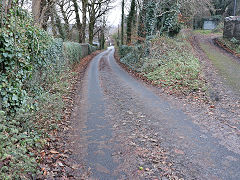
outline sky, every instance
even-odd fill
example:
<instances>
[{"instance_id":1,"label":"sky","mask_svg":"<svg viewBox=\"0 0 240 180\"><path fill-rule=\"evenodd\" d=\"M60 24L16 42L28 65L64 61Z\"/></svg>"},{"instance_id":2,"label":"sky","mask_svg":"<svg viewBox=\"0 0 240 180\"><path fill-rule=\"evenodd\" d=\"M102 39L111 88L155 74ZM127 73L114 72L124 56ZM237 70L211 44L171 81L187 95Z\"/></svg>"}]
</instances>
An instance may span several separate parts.
<instances>
[{"instance_id":1,"label":"sky","mask_svg":"<svg viewBox=\"0 0 240 180\"><path fill-rule=\"evenodd\" d=\"M108 25L117 27L118 25L119 23L120 25L121 19L121 4L122 0L116 0L113 4L113 6L114 8L110 10L108 14L107 15Z\"/></svg>"}]
</instances>

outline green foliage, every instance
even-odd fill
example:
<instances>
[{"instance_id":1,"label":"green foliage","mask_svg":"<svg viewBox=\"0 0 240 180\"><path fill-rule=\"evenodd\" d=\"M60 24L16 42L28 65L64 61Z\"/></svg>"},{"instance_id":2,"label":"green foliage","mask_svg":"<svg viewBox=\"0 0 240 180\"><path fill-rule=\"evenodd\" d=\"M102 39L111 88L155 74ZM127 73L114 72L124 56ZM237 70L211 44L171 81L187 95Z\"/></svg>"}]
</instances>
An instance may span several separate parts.
<instances>
[{"instance_id":1,"label":"green foliage","mask_svg":"<svg viewBox=\"0 0 240 180\"><path fill-rule=\"evenodd\" d=\"M176 5L175 5L171 7L171 11L167 13L166 12L164 23L162 27L161 33L162 32L167 32L169 36L173 36L177 35L180 31L181 27L181 23L179 22L179 18L178 16L180 12L179 7Z\"/></svg>"},{"instance_id":2,"label":"green foliage","mask_svg":"<svg viewBox=\"0 0 240 180\"><path fill-rule=\"evenodd\" d=\"M26 113L22 110L17 112L17 118L6 117L4 111L0 111L0 160L1 164L0 169L0 179L32 179L35 175L40 173L37 167L38 166L34 149L39 149L44 145L44 141L41 138L41 133L28 118L22 118L23 113Z\"/></svg>"},{"instance_id":3,"label":"green foliage","mask_svg":"<svg viewBox=\"0 0 240 180\"><path fill-rule=\"evenodd\" d=\"M45 65L44 57L44 53L48 45L51 41L51 38L43 31L31 25L32 21L27 15L26 17L26 12L20 9L16 9L15 11L11 11L11 15L6 23L6 25L0 29L0 72L1 70L0 79L1 96L2 102L2 109L10 114L14 114L18 108L19 108L25 103L27 96L27 88L24 86L25 82L31 78L33 69L36 67L41 67Z\"/></svg>"},{"instance_id":4,"label":"green foliage","mask_svg":"<svg viewBox=\"0 0 240 180\"><path fill-rule=\"evenodd\" d=\"M144 34L148 36L156 35L157 33L160 34L166 33L170 36L174 36L174 35L178 34L181 28L181 23L179 18L180 12L180 5L176 2L175 1L170 3L171 2L163 1L157 3L154 1L148 1L148 2L143 8L140 13L140 23L144 23L141 28L138 34L142 37L144 37L140 34L143 34L142 29L143 28L145 33ZM141 19L142 17L144 21Z\"/></svg>"},{"instance_id":5,"label":"green foliage","mask_svg":"<svg viewBox=\"0 0 240 180\"><path fill-rule=\"evenodd\" d=\"M160 84L163 87L168 87L174 90L180 91L186 93L190 93L188 92L203 90L204 88L204 84L202 80L200 75L201 69L198 59L193 56L191 52L192 50L188 42L180 37L173 39L165 37L158 37L152 40L152 47L150 50L150 55L146 58L143 61L142 71L147 78L151 80L156 84Z\"/></svg>"},{"instance_id":6,"label":"green foliage","mask_svg":"<svg viewBox=\"0 0 240 180\"><path fill-rule=\"evenodd\" d=\"M226 47L234 52L234 53L239 54L240 54L240 47L239 40L238 40L235 38L229 39L231 40L224 38L218 38L219 43L220 42Z\"/></svg>"},{"instance_id":7,"label":"green foliage","mask_svg":"<svg viewBox=\"0 0 240 180\"><path fill-rule=\"evenodd\" d=\"M150 41L149 50L149 54L143 53L144 47L138 48L138 52L136 52L136 48L132 47L132 51L123 57L121 61L133 69L140 72L155 84L157 84L165 88L166 87L178 92L187 93L198 91L205 91L205 86L203 81L201 77L201 68L198 59L193 56L191 52L192 50L188 42L182 37L178 37L173 39L168 37L160 36L162 37L155 37Z\"/></svg>"},{"instance_id":8,"label":"green foliage","mask_svg":"<svg viewBox=\"0 0 240 180\"><path fill-rule=\"evenodd\" d=\"M124 53L126 53L125 56L120 59L121 62L129 66L130 68L136 70L137 72L140 66L141 68L141 62L139 60L144 54L143 45L136 45L138 46L133 46L130 48L125 47L121 47L119 51L121 55L119 56L123 56Z\"/></svg>"},{"instance_id":9,"label":"green foliage","mask_svg":"<svg viewBox=\"0 0 240 180\"><path fill-rule=\"evenodd\" d=\"M230 41L231 42L234 44L239 44L239 40L237 40L237 39L233 37Z\"/></svg>"},{"instance_id":10,"label":"green foliage","mask_svg":"<svg viewBox=\"0 0 240 180\"><path fill-rule=\"evenodd\" d=\"M119 53L121 58L125 56L132 51L133 47L132 46L122 45L119 47Z\"/></svg>"},{"instance_id":11,"label":"green foliage","mask_svg":"<svg viewBox=\"0 0 240 180\"><path fill-rule=\"evenodd\" d=\"M66 72L68 68L67 62L61 62L62 50L62 40L57 39L51 44L46 52L49 58L45 61L49 66L48 68L44 66L44 68L37 69L32 73L32 77L26 84L29 90L26 100L26 104L17 109L14 117L9 116L5 116L6 114L3 110L0 114L0 162L4 162L4 165L0 171L0 179L3 179L7 177L10 179L34 179L39 174L38 157L35 155L45 144L44 136L48 136L48 131L57 128L57 124L61 119L61 113L64 106L62 99L63 94L68 90L69 84L67 80L71 78L71 74ZM14 131L8 131L12 129Z\"/></svg>"},{"instance_id":12,"label":"green foliage","mask_svg":"<svg viewBox=\"0 0 240 180\"><path fill-rule=\"evenodd\" d=\"M32 179L38 172L38 165L35 151L44 145L43 132L39 127L40 119L44 119L42 115L38 117L43 107L50 112L48 108L44 107L43 104L50 106L54 102L58 104L57 107L62 108L59 105L60 100L56 100L56 95L47 96L51 103L45 99L44 104L41 100L43 95L53 89L52 84L50 90L50 80L53 76L61 68L56 68L56 65L59 65L62 49L58 47L51 37L44 31L32 25L32 19L26 12L15 6L11 11L8 20L5 25L0 30L0 72L1 103L2 111L0 108L0 164L2 165L0 171L0 179ZM42 122L50 122L55 116L54 111L52 111L50 116Z\"/></svg>"},{"instance_id":13,"label":"green foliage","mask_svg":"<svg viewBox=\"0 0 240 180\"><path fill-rule=\"evenodd\" d=\"M82 45L78 44L80 43L70 42L65 42L64 45L64 50L65 54L68 59L70 63L74 63L79 62L79 61L83 56L83 49Z\"/></svg>"},{"instance_id":14,"label":"green foliage","mask_svg":"<svg viewBox=\"0 0 240 180\"><path fill-rule=\"evenodd\" d=\"M198 34L208 35L212 33L212 30L194 30L194 33L200 33Z\"/></svg>"},{"instance_id":15,"label":"green foliage","mask_svg":"<svg viewBox=\"0 0 240 180\"><path fill-rule=\"evenodd\" d=\"M96 51L97 49L97 47L93 45L88 44L88 50L90 55L91 53Z\"/></svg>"},{"instance_id":16,"label":"green foliage","mask_svg":"<svg viewBox=\"0 0 240 180\"><path fill-rule=\"evenodd\" d=\"M212 30L213 33L221 33L222 35L224 27L224 23L222 22L220 22L215 29Z\"/></svg>"},{"instance_id":17,"label":"green foliage","mask_svg":"<svg viewBox=\"0 0 240 180\"><path fill-rule=\"evenodd\" d=\"M81 44L74 42L64 42L64 53L67 60L68 58L68 60L70 64L73 64L80 61L80 59L93 52L97 50L98 49L94 46L89 44Z\"/></svg>"},{"instance_id":18,"label":"green foliage","mask_svg":"<svg viewBox=\"0 0 240 180\"><path fill-rule=\"evenodd\" d=\"M156 27L157 20L156 17L156 3L154 1L150 1L147 6L146 19L145 18L146 23L145 21L146 32L147 36L152 36L155 31Z\"/></svg>"},{"instance_id":19,"label":"green foliage","mask_svg":"<svg viewBox=\"0 0 240 180\"><path fill-rule=\"evenodd\" d=\"M35 179L40 172L38 167L39 161L36 155L41 148L45 145L44 137L48 136L48 131L57 128L57 124L61 119L62 110L64 106L62 97L69 87L69 80L72 75L68 71L72 62L78 61L81 57L81 44L68 42L66 45L70 47L67 52L63 51L64 44L62 39L54 39L44 31L33 25L32 20L28 13L15 5L10 11L8 18L4 20L4 25L0 30L0 124L0 179ZM96 48L87 46L87 55L89 51L94 51Z\"/></svg>"}]
</instances>

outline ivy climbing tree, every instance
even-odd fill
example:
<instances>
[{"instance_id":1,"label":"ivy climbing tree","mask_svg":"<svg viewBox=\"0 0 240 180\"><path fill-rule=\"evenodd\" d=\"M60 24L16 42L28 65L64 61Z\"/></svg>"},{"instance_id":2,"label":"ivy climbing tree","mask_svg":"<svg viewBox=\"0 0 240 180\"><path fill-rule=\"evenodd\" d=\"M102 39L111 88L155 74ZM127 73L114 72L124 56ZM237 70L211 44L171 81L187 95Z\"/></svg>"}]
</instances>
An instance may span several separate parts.
<instances>
[{"instance_id":1,"label":"ivy climbing tree","mask_svg":"<svg viewBox=\"0 0 240 180\"><path fill-rule=\"evenodd\" d=\"M142 7L139 7L140 9L138 21L138 41L139 43L143 42L146 36L145 20L146 16L146 10L148 2L148 0L143 0L143 4Z\"/></svg>"},{"instance_id":2,"label":"ivy climbing tree","mask_svg":"<svg viewBox=\"0 0 240 180\"><path fill-rule=\"evenodd\" d=\"M121 24L121 45L125 44L124 43L124 9L125 3L124 5L124 0L122 0L122 11Z\"/></svg>"},{"instance_id":3,"label":"ivy climbing tree","mask_svg":"<svg viewBox=\"0 0 240 180\"><path fill-rule=\"evenodd\" d=\"M46 50L52 39L48 35L45 31L33 26L33 20L26 11L23 10L15 4L9 9L8 18L1 20L4 22L0 30L0 87L1 90L0 95L1 106L2 110L9 114L14 114L16 111L18 109L24 105L28 96L27 93L28 88L26 84L27 80L31 78L33 70L36 66L40 68L44 66L44 54Z\"/></svg>"},{"instance_id":4,"label":"ivy climbing tree","mask_svg":"<svg viewBox=\"0 0 240 180\"><path fill-rule=\"evenodd\" d=\"M131 42L132 29L133 21L135 13L135 9L136 3L135 5L135 0L132 0L131 3L130 11L127 19L127 44L130 44Z\"/></svg>"},{"instance_id":5,"label":"ivy climbing tree","mask_svg":"<svg viewBox=\"0 0 240 180\"><path fill-rule=\"evenodd\" d=\"M155 26L157 22L156 21L156 3L153 1L149 1L151 2L148 2L146 11L146 15L145 22L146 32L147 36L150 36L154 34Z\"/></svg>"},{"instance_id":6,"label":"ivy climbing tree","mask_svg":"<svg viewBox=\"0 0 240 180\"><path fill-rule=\"evenodd\" d=\"M156 34L157 32L161 34L166 31L170 36L177 34L180 30L179 15L181 14L180 10L180 6L177 0L167 0L159 1L161 0L156 1L152 0L143 0L142 7L140 10L139 14L138 23L138 42L143 42L146 37L147 36L151 36Z\"/></svg>"}]
</instances>

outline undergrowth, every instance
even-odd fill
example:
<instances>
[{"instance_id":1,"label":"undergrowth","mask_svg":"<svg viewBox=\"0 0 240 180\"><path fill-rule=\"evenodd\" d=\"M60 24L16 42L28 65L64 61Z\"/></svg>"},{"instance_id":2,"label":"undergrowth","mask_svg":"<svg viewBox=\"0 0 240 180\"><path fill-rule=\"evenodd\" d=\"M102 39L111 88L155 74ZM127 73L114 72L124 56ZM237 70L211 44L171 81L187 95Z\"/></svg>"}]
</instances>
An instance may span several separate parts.
<instances>
[{"instance_id":1,"label":"undergrowth","mask_svg":"<svg viewBox=\"0 0 240 180\"><path fill-rule=\"evenodd\" d=\"M234 53L239 54L240 54L240 44L239 40L238 40L234 38L230 39L230 40L225 38L219 37L221 38L218 38L219 43L220 42L229 49L233 51Z\"/></svg>"},{"instance_id":2,"label":"undergrowth","mask_svg":"<svg viewBox=\"0 0 240 180\"><path fill-rule=\"evenodd\" d=\"M46 144L46 140L51 138L51 132L59 128L58 124L62 122L62 115L64 104L62 97L68 92L70 85L69 79L73 76L70 70L73 64L79 62L81 51L81 45L77 43L68 42L68 49L67 54L63 49L64 44L62 39L55 39L49 35L43 30L33 25L33 21L28 12L23 10L17 6L13 6L7 19L4 19L5 24L1 24L0 33L0 131L0 179L6 180L11 179L36 179L42 172L40 166L41 160L39 154ZM87 45L87 54L94 50L94 48L89 49Z\"/></svg>"},{"instance_id":3,"label":"undergrowth","mask_svg":"<svg viewBox=\"0 0 240 180\"><path fill-rule=\"evenodd\" d=\"M193 55L191 46L184 38L179 35L179 37L171 38L164 36L155 37L149 42L147 47L148 51L145 55L138 59L136 62L135 70L139 72L154 84L162 87L174 92L179 93L188 94L194 92L206 91L205 83L201 75L201 68L198 59ZM129 53L121 59L128 57L130 53Z\"/></svg>"},{"instance_id":4,"label":"undergrowth","mask_svg":"<svg viewBox=\"0 0 240 180\"><path fill-rule=\"evenodd\" d=\"M46 138L49 138L52 130L56 130L62 119L62 114L64 103L62 97L68 90L69 84L68 79L70 79L72 75L69 70L66 59L64 63L60 61L61 55L58 51L57 46L51 50L51 56L56 55L54 59L58 61L49 61L49 68L44 68L44 72L41 72L42 76L39 76L40 72L38 70L34 71L32 78L26 84L29 88L28 95L26 99L26 103L16 110L15 116L10 116L3 111L1 111L0 122L0 179L34 179L41 173L39 165L40 161L39 153L44 147L46 143Z\"/></svg>"}]
</instances>

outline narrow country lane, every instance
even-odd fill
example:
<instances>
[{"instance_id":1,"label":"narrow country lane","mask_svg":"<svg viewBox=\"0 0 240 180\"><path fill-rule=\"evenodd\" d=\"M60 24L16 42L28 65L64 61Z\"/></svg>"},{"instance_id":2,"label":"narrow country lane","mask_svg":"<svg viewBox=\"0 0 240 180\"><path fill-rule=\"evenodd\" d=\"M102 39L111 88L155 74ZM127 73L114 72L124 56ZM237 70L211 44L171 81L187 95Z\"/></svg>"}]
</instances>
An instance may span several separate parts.
<instances>
[{"instance_id":1,"label":"narrow country lane","mask_svg":"<svg viewBox=\"0 0 240 180\"><path fill-rule=\"evenodd\" d=\"M223 84L224 83L228 86L234 91L239 94L240 92L240 80L239 82L240 76L239 70L240 68L240 59L236 57L222 48L218 47L215 42L215 38L219 38L219 35L213 35L205 36L197 35L193 38L195 38L195 45L199 51L202 51L201 55L204 54L205 57L209 59L217 71L219 75L223 80Z\"/></svg>"},{"instance_id":2,"label":"narrow country lane","mask_svg":"<svg viewBox=\"0 0 240 180\"><path fill-rule=\"evenodd\" d=\"M122 69L116 62L114 58L114 48L112 47L95 57L91 62L87 70L84 78L79 86L75 107L72 114L73 130L71 140L73 151L72 158L76 165L76 176L83 179L113 180L118 179L175 179L179 178L190 179L215 179L238 180L240 177L240 145L236 143L235 150L231 150L225 146L206 129L194 123L193 119L175 106L170 102L154 88L150 87L135 79Z\"/></svg>"}]
</instances>

